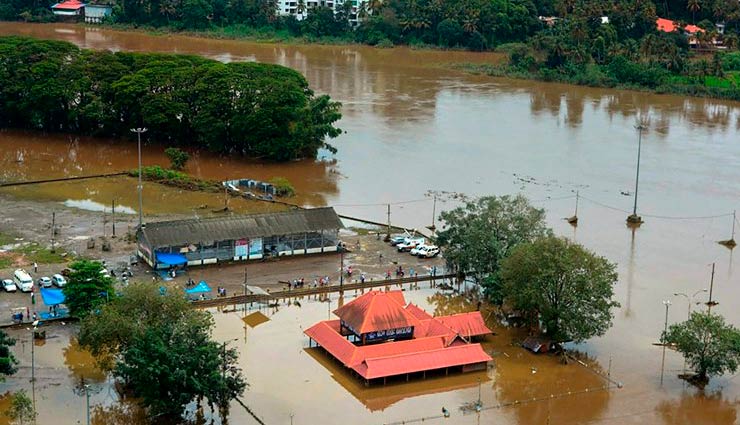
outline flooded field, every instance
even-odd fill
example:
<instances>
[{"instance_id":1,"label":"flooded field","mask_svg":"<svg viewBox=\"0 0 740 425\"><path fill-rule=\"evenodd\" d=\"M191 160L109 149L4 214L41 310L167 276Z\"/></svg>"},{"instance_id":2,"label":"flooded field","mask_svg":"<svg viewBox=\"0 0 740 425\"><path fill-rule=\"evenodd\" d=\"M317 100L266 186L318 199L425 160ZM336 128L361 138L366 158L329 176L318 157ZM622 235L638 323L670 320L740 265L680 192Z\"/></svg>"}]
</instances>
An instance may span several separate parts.
<instances>
[{"instance_id":1,"label":"flooded field","mask_svg":"<svg viewBox=\"0 0 740 425\"><path fill-rule=\"evenodd\" d=\"M70 41L84 47L118 50L165 51L199 54L221 60L257 60L283 64L304 72L315 91L329 94L344 104L337 155L322 161L268 164L199 153L186 170L206 179L287 176L299 190L297 201L310 205L334 205L339 212L383 221L390 202L393 222L415 228L432 224L432 202L427 191L465 192L469 195L523 193L548 211L548 220L557 234L570 237L618 264L619 278L615 299L621 303L608 334L576 347L602 370L609 370L624 388L579 394L505 408L483 410L481 417L461 416L458 407L477 398L477 376L467 375L392 386L385 390L358 386L331 363L310 349L300 330L327 316L327 303L307 302L266 313L271 320L247 331L247 343L241 343L243 366L252 385L244 401L270 423L288 423L291 412L296 424L341 423L356 417L358 423L379 424L439 415L442 405L458 415L454 423L560 423L735 424L740 387L734 375L717 378L701 393L676 378L684 366L681 357L669 350L661 383L661 349L653 346L664 326L663 300L671 300L669 323L686 318L686 300L673 293L692 293L709 286L711 263L716 263L714 298L720 303L714 310L736 325L740 324L740 292L735 254L715 242L730 237L733 210L740 206L740 110L738 103L472 76L441 67L442 62L500 61L497 55L400 49L382 50L351 46L285 46L180 37L159 37L69 26L0 23L0 34L24 34ZM3 181L87 174L132 168L136 161L134 143L2 130L0 134L0 171ZM535 358L512 346L508 335L502 332L487 343L495 353L495 369L481 377L484 406L604 385L602 379L578 365L560 367L553 358ZM14 196L49 201L89 201L107 205L115 195L127 199L120 204L135 209L135 183L129 179L12 189ZM220 202L218 196L204 201L169 188L144 188L147 213ZM650 129L644 134L638 211L647 222L635 231L623 224L633 202L637 134L633 127L638 115L650 117ZM244 338L244 328L237 314L217 316L219 339ZM60 387L47 388L47 398L62 406L81 398ZM166 164L161 147L146 146L144 164ZM581 194L578 228L571 227L562 218L574 214L576 189ZM412 301L421 302L432 293L419 291ZM242 408L232 408L233 418L246 418ZM453 202L438 202L437 211L452 207ZM75 410L69 424L81 419Z\"/></svg>"}]
</instances>

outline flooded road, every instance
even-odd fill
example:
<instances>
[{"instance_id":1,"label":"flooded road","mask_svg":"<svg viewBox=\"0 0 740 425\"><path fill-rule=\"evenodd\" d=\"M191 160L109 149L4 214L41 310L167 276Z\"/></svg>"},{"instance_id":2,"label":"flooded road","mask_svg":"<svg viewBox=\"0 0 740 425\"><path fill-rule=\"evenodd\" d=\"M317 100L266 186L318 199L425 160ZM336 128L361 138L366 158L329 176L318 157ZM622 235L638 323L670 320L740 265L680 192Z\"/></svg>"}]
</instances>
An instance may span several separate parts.
<instances>
[{"instance_id":1,"label":"flooded road","mask_svg":"<svg viewBox=\"0 0 740 425\"><path fill-rule=\"evenodd\" d=\"M339 212L384 221L388 202L394 223L414 227L429 225L433 215L428 190L462 192L470 195L523 193L548 210L548 220L558 234L569 237L617 263L620 277L615 296L622 306L615 311L614 326L605 336L577 346L606 371L612 359L612 374L625 384L623 389L549 400L518 407L485 411L480 423L573 423L735 424L740 387L734 376L717 377L702 395L676 378L684 363L676 353L668 351L661 385L661 349L653 346L664 326L663 300L671 300L669 323L685 320L687 301L673 293L692 293L708 287L712 262L717 264L714 286L715 309L735 325L740 324L740 285L734 253L715 242L730 237L733 210L740 206L740 103L472 76L440 67L443 62L500 61L498 55L401 49L381 50L352 46L284 46L179 37L158 37L68 26L0 23L0 34L24 34L71 41L83 47L118 50L161 51L200 54L220 60L257 60L287 65L304 73L316 92L327 93L344 104L341 128L348 131L336 140L336 163L307 161L287 164L265 164L198 154L187 170L206 179L287 176L299 190L298 201L311 205L334 204ZM263 337L257 345L246 344L243 360L247 378L254 383L246 402L273 423L287 423L291 412L304 423L340 423L356 416L359 423L386 423L414 417L437 415L443 404L455 412L460 404L477 398L477 381L462 377L386 392L374 390L356 397L358 389L304 348L301 329L326 316L326 304L314 303L280 310L274 325L263 324L247 331ZM11 131L0 131L0 171L4 180L115 171L134 167L136 144ZM552 394L561 388L582 389L598 384L593 374L539 364L551 360L513 354L496 356L496 370L487 375L484 405ZM107 206L114 190L135 191L135 182L117 184L81 183L63 190L53 185L21 191L15 195L58 201L87 199ZM647 222L634 232L623 224L633 202L637 134L633 127L638 115L650 117L650 129L644 134L638 210ZM147 206L161 197L171 206L192 195L153 191L146 186ZM146 147L144 164L166 164L161 147ZM240 321L219 317L219 338L230 338ZM579 227L573 228L561 218L573 215L575 189L582 197L578 209ZM515 350L503 335L491 341L494 351ZM467 415L454 423L476 423L477 419ZM439 202L436 210L450 208L452 202ZM275 370L263 366L277 362Z\"/></svg>"}]
</instances>

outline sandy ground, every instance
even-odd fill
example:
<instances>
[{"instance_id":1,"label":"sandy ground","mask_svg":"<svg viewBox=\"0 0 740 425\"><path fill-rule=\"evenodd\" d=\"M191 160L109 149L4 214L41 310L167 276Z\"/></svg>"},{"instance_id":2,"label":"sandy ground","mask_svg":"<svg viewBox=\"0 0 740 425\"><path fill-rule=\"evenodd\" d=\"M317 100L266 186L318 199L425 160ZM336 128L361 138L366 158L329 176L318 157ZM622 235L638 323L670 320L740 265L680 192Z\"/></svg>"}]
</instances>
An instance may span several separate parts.
<instances>
[{"instance_id":1,"label":"sandy ground","mask_svg":"<svg viewBox=\"0 0 740 425\"><path fill-rule=\"evenodd\" d=\"M16 237L15 243L37 242L47 247L51 247L51 216L54 211L58 233L55 239L57 251L68 253L70 258L80 256L104 261L111 269L127 263L135 251L135 246L130 235L136 225L137 217L132 215L116 215L116 238L111 238L112 224L109 213L104 217L103 213L70 208L54 202L20 200L0 195L0 232ZM295 257L287 257L271 260L221 264L190 268L171 282L184 288L188 279L207 281L214 290L219 286L226 288L227 294L242 293L246 269L248 284L271 290L287 288L285 282L303 278L307 285L311 285L321 277L328 276L332 284L339 284L340 258L339 253ZM344 268L352 267L354 272L351 278L345 276L345 280L359 281L361 274L365 274L367 280L383 278L388 271L394 274L397 267L401 265L408 276L411 271L421 275L428 274L433 266L442 274L444 262L442 258L422 259L400 252L377 237L376 233L361 235L350 229L342 231L341 238L350 251L344 255ZM10 322L10 309L18 307L27 307L33 312L30 294L0 292L0 324ZM14 269L21 267L27 270L35 280L42 276L50 276L61 271L67 264L39 264L35 273L30 261L21 260L19 264L0 270L0 278L12 278ZM153 271L142 261L132 268L135 280L150 282L155 280ZM36 311L47 310L37 293ZM111 251L102 251L102 243L105 239L111 243ZM178 216L147 217L152 220L174 219ZM94 248L87 248L90 240L94 241ZM157 276L157 285L162 283Z\"/></svg>"}]
</instances>

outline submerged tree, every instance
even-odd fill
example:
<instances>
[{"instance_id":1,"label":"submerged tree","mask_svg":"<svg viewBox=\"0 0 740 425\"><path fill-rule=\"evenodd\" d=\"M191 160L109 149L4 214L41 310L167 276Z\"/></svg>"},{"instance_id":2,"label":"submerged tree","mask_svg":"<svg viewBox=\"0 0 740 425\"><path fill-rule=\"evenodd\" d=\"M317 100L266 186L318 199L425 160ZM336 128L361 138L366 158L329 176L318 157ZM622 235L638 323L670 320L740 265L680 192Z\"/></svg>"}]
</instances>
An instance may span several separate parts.
<instances>
[{"instance_id":1,"label":"submerged tree","mask_svg":"<svg viewBox=\"0 0 740 425\"><path fill-rule=\"evenodd\" d=\"M446 260L456 269L485 287L488 295L494 302L500 302L502 298L497 274L501 262L518 245L552 233L546 226L544 210L533 207L525 197L519 196L485 197L469 202L464 206L440 214L440 219L444 224L444 228L438 234L437 242L444 250Z\"/></svg>"},{"instance_id":2,"label":"submerged tree","mask_svg":"<svg viewBox=\"0 0 740 425\"><path fill-rule=\"evenodd\" d=\"M551 236L520 245L501 264L501 280L506 300L540 326L551 339L558 342L571 341L580 342L592 337L603 335L611 325L612 316L611 309L620 306L613 298L613 286L618 282L614 264L594 254L581 246L566 239Z\"/></svg>"},{"instance_id":3,"label":"submerged tree","mask_svg":"<svg viewBox=\"0 0 740 425\"><path fill-rule=\"evenodd\" d=\"M23 425L27 423L35 423L35 419L37 414L33 406L32 400L28 396L24 390L19 390L11 395L10 402L10 407L6 412L6 416L12 420L16 424Z\"/></svg>"},{"instance_id":4,"label":"submerged tree","mask_svg":"<svg viewBox=\"0 0 740 425\"><path fill-rule=\"evenodd\" d=\"M165 149L165 154L168 158L170 162L170 167L174 170L182 170L185 166L190 157L188 153L178 148L172 147Z\"/></svg>"},{"instance_id":5,"label":"submerged tree","mask_svg":"<svg viewBox=\"0 0 740 425\"><path fill-rule=\"evenodd\" d=\"M109 300L115 296L112 278L104 274L104 266L98 261L80 260L75 262L70 265L72 272L69 277L69 281L63 289L65 297L65 303L69 308L71 315L77 317L84 317L99 308Z\"/></svg>"},{"instance_id":6,"label":"submerged tree","mask_svg":"<svg viewBox=\"0 0 740 425\"><path fill-rule=\"evenodd\" d=\"M156 287L137 283L124 288L121 296L102 308L99 314L89 316L82 321L79 338L80 344L91 351L103 369L110 370L126 384L140 400L152 416L180 417L187 404L194 400L206 399L209 404L217 406L224 416L227 412L230 401L241 395L246 387L246 383L237 365L238 355L236 350L211 339L213 320L210 313L192 308L182 292L171 290L162 296Z\"/></svg>"},{"instance_id":7,"label":"submerged tree","mask_svg":"<svg viewBox=\"0 0 740 425\"><path fill-rule=\"evenodd\" d=\"M691 368L695 371L696 375L692 380L701 385L706 384L711 377L721 375L727 372L733 373L737 370L740 363L740 330L729 324L726 324L722 316L708 312L692 312L689 319L684 322L671 325L662 337L664 343L675 345L677 350L682 353Z\"/></svg>"}]
</instances>

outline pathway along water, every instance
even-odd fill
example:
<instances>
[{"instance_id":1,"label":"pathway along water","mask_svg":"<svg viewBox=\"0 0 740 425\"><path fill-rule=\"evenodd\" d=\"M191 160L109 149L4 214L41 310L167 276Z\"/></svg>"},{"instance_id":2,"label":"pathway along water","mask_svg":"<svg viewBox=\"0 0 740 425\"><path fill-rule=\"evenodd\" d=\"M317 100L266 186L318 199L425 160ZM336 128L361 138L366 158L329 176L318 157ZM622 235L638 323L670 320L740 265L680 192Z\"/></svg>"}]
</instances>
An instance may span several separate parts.
<instances>
[{"instance_id":1,"label":"pathway along water","mask_svg":"<svg viewBox=\"0 0 740 425\"><path fill-rule=\"evenodd\" d=\"M100 49L177 52L199 54L225 61L256 60L283 64L304 72L315 91L328 93L344 103L343 134L337 141L336 163L306 161L287 164L265 164L198 154L187 170L204 178L270 177L277 174L290 178L302 194L298 201L311 205L334 204L341 213L385 221L386 203L391 203L392 220L409 227L431 225L432 200L424 194L429 190L487 194L524 193L548 209L548 218L557 233L574 239L619 264L620 279L615 297L623 306L615 311L614 327L605 335L578 346L605 367L612 356L612 372L625 382L625 388L598 400L599 409L587 417L589 422L627 421L659 423L734 423L740 386L731 375L714 380L708 391L721 389L720 397L701 397L675 377L684 364L677 353L667 352L666 377L660 388L660 349L653 346L663 327L662 301L679 292L692 293L708 285L711 262L718 263L713 296L721 303L712 310L725 315L731 323L740 324L740 291L732 252L715 243L730 236L731 224L729 217L682 220L669 217L717 216L740 207L740 103L471 76L438 66L443 62L498 61L498 55L401 49L381 50L351 46L286 46L179 37L159 37L75 26L2 23L0 34L23 34L71 41L81 46ZM134 143L7 131L0 133L0 168L3 180L98 173L130 168L135 164ZM133 193L135 186L120 188L126 183L98 185L88 183L51 185L11 192L18 196L57 200L88 198L107 205L116 189ZM639 212L647 222L634 232L623 223L632 203L633 180L638 138L633 126L639 113L652 119L643 137ZM255 390L263 395L260 408L282 410L289 403L269 398L270 391L279 391L282 378ZM145 190L145 204L152 208L160 196L168 196L168 205L190 204L189 194L165 193ZM528 382L533 377L501 367L493 374L498 385ZM408 404L400 403L381 417L403 420L400 410L410 406L439 410L427 400ZM552 417L566 420L579 403L552 403ZM520 409L516 414L502 413L500 423L528 423L530 410ZM575 189L580 190L579 227L570 227L562 218L573 215ZM160 148L146 147L145 164L166 163ZM676 298L668 316L670 323L684 319L683 299ZM350 417L357 405L341 413L319 408L316 418ZM432 399L458 405L462 397L455 392ZM297 349L282 340L274 349ZM517 364L525 368L531 358L522 355ZM547 404L535 413L543 423ZM437 210L449 208L452 202L438 202ZM328 386L326 390L337 395L341 389ZM15 162L21 153L25 162Z\"/></svg>"}]
</instances>

